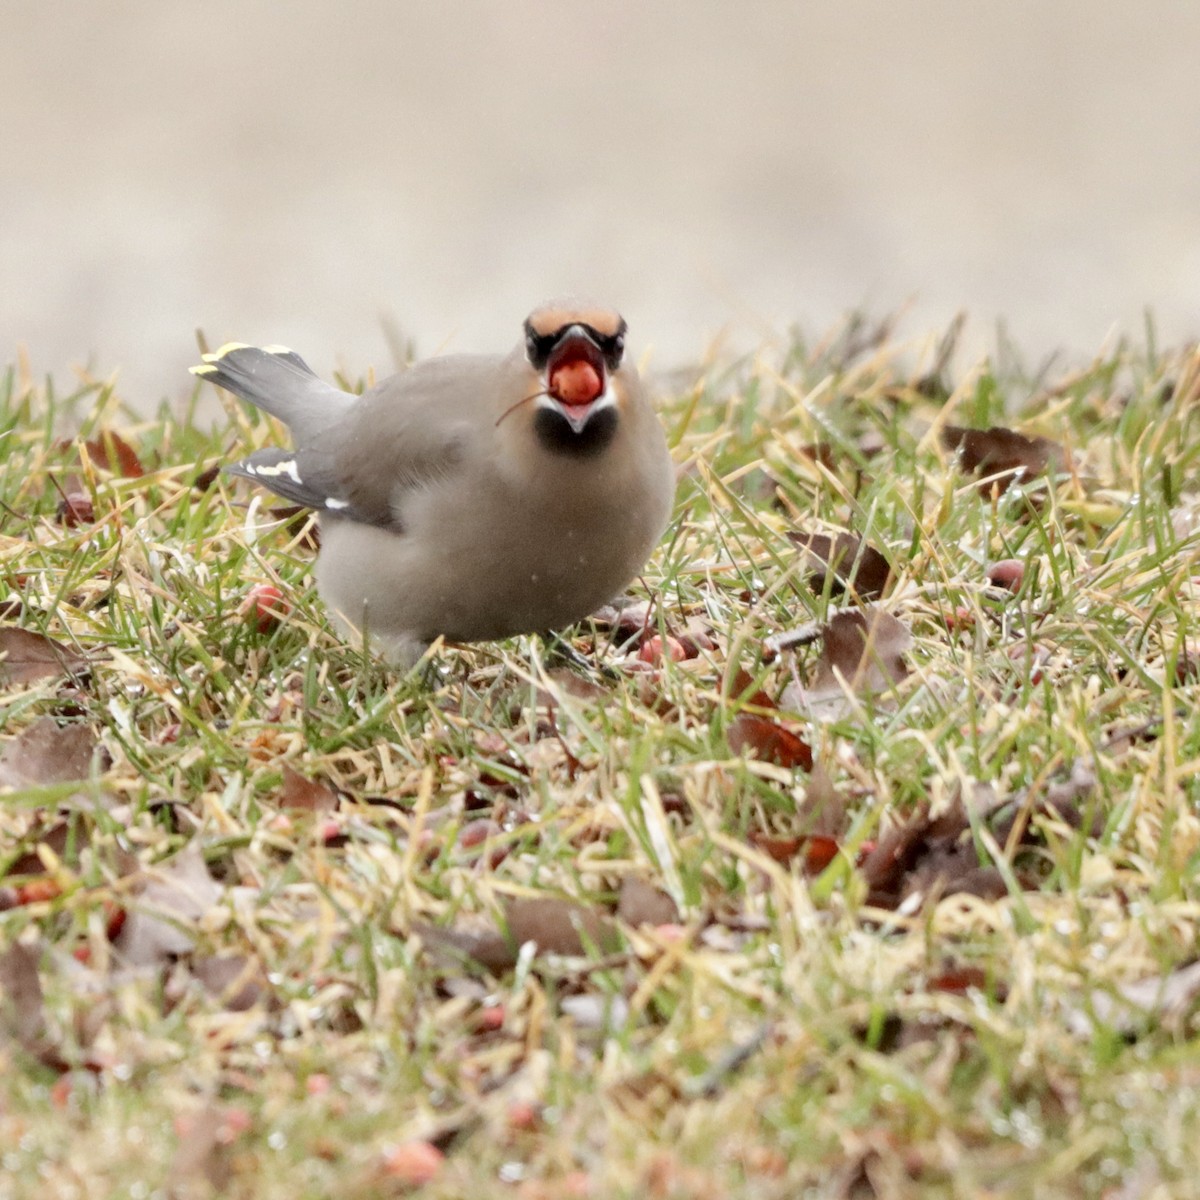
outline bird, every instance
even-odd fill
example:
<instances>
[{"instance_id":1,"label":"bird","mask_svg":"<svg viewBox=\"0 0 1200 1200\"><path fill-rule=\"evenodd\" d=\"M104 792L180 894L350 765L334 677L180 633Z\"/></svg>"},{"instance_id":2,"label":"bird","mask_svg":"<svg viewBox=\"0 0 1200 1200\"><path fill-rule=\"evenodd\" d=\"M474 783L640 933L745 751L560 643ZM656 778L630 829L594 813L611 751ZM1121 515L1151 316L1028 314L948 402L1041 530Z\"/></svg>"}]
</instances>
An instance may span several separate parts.
<instances>
[{"instance_id":1,"label":"bird","mask_svg":"<svg viewBox=\"0 0 1200 1200\"><path fill-rule=\"evenodd\" d=\"M226 469L319 514L321 541L315 573L319 595L345 636L365 637L393 662L412 666L435 639L467 644L527 634L557 633L583 620L618 595L642 569L671 519L676 475L663 428L633 364L625 357L626 321L608 306L570 300L542 303L524 321L523 336L508 355L456 354L427 358L356 396L322 381L298 354L282 346L229 343L204 356L192 372L283 421L294 447L260 449Z\"/></svg>"}]
</instances>

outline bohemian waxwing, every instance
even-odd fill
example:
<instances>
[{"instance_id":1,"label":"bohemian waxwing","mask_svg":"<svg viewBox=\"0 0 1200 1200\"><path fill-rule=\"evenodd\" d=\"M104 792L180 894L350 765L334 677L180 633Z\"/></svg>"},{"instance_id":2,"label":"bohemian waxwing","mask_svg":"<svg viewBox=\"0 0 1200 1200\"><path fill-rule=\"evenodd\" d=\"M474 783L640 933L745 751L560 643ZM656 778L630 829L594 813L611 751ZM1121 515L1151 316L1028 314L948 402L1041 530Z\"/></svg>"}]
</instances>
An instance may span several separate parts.
<instances>
[{"instance_id":1,"label":"bohemian waxwing","mask_svg":"<svg viewBox=\"0 0 1200 1200\"><path fill-rule=\"evenodd\" d=\"M284 421L297 448L261 450L229 468L296 503L320 510L322 537L316 576L321 597L346 627L370 633L392 657L410 663L438 635L459 643L556 630L581 620L618 594L643 566L669 519L676 479L661 425L632 366L624 363L625 321L610 309L564 302L540 306L525 321L523 339L507 357L455 355L426 360L356 396L323 383L296 354L284 348L225 345L192 371Z\"/></svg>"}]
</instances>

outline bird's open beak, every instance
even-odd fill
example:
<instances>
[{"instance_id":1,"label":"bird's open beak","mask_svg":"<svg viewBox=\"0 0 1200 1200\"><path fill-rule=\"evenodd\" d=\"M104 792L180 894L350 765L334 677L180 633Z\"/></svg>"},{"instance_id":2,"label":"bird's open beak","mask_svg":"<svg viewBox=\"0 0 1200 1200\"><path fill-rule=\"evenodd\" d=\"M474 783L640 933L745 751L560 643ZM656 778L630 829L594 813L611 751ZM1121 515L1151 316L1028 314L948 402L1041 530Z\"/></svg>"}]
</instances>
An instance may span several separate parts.
<instances>
[{"instance_id":1,"label":"bird's open beak","mask_svg":"<svg viewBox=\"0 0 1200 1200\"><path fill-rule=\"evenodd\" d=\"M546 401L564 417L576 434L580 433L594 413L613 403L607 384L607 367L601 350L581 326L573 325L565 330L551 353L546 365Z\"/></svg>"}]
</instances>

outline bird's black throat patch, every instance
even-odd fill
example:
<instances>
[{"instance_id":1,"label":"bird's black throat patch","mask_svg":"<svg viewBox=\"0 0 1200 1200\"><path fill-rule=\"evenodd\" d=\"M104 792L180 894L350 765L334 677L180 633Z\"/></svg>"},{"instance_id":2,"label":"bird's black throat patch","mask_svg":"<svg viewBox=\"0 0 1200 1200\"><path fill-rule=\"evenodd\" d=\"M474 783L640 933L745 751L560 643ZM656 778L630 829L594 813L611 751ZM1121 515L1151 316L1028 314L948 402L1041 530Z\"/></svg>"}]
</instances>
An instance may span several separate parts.
<instances>
[{"instance_id":1,"label":"bird's black throat patch","mask_svg":"<svg viewBox=\"0 0 1200 1200\"><path fill-rule=\"evenodd\" d=\"M575 432L564 416L550 408L539 408L534 415L534 427L536 435L544 447L553 452L571 456L588 458L599 454L610 444L616 432L618 420L618 413L616 407L610 406L601 409L592 416L579 433Z\"/></svg>"}]
</instances>

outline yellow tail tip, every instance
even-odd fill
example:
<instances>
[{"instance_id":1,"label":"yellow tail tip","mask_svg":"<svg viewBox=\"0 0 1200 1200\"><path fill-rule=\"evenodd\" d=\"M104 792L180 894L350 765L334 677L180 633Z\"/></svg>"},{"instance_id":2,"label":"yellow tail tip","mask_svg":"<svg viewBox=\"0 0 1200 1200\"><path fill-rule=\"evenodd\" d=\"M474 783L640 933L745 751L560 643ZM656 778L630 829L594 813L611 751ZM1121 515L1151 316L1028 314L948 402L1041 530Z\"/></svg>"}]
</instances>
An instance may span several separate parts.
<instances>
[{"instance_id":1,"label":"yellow tail tip","mask_svg":"<svg viewBox=\"0 0 1200 1200\"><path fill-rule=\"evenodd\" d=\"M246 343L228 342L223 345L213 352L201 356L205 363L216 363L226 355L236 350L250 348Z\"/></svg>"}]
</instances>

